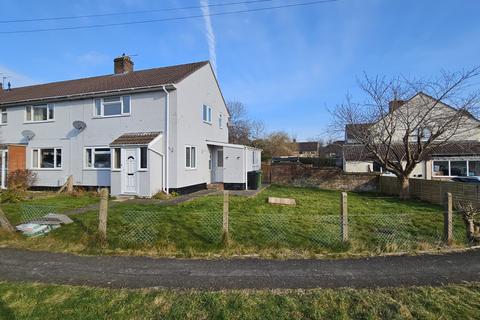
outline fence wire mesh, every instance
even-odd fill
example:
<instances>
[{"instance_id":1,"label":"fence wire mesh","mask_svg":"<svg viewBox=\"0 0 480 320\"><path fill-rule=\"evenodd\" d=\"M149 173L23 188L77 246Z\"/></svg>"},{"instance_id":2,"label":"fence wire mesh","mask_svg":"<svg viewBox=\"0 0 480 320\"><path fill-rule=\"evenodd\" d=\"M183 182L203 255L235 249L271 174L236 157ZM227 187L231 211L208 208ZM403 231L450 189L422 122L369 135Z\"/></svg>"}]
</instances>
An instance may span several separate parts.
<instances>
[{"instance_id":1,"label":"fence wire mesh","mask_svg":"<svg viewBox=\"0 0 480 320\"><path fill-rule=\"evenodd\" d=\"M32 205L22 204L21 207L21 223L27 223L38 219L50 213L56 213L57 209L55 206L41 205Z\"/></svg>"},{"instance_id":2,"label":"fence wire mesh","mask_svg":"<svg viewBox=\"0 0 480 320\"><path fill-rule=\"evenodd\" d=\"M165 243L191 242L191 241L211 244L220 243L222 232L222 217L220 213L214 212L193 212L177 213L158 211L153 211L131 210L123 213L120 220L120 227L118 231L110 235L110 239L114 239L127 246L150 245Z\"/></svg>"},{"instance_id":3,"label":"fence wire mesh","mask_svg":"<svg viewBox=\"0 0 480 320\"><path fill-rule=\"evenodd\" d=\"M302 215L274 213L261 214L257 213L250 214L238 214L230 215L229 221L230 225L230 235L233 240L240 244L258 246L281 246L302 248L307 247L332 247L340 245L340 229L339 216L331 215Z\"/></svg>"}]
</instances>

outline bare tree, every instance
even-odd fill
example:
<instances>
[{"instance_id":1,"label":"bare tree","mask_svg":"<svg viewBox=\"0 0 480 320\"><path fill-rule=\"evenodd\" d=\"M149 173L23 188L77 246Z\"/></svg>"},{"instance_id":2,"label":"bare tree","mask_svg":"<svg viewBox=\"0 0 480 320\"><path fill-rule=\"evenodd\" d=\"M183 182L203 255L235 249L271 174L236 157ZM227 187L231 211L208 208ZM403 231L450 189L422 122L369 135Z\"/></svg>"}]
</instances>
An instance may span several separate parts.
<instances>
[{"instance_id":1,"label":"bare tree","mask_svg":"<svg viewBox=\"0 0 480 320\"><path fill-rule=\"evenodd\" d=\"M479 122L474 116L477 110L480 94L471 87L471 80L480 74L480 66L470 70L451 73L443 71L438 78L431 80L410 80L404 77L399 77L389 80L383 77L370 77L366 75L359 82L360 89L366 94L367 100L361 103L355 103L349 95L346 102L338 106L333 110L333 130L348 130L349 138L360 145L371 157L389 171L397 176L400 187L399 197L405 199L409 197L409 182L408 178L413 171L417 164L427 159L435 150L452 143L452 140L472 140L472 131L478 130Z\"/></svg>"},{"instance_id":2,"label":"bare tree","mask_svg":"<svg viewBox=\"0 0 480 320\"><path fill-rule=\"evenodd\" d=\"M261 139L254 140L252 143L253 146L259 148L263 150L262 155L262 159L270 159L275 156L288 156L292 155L295 150L295 144L290 136L286 132L280 131L275 131L277 132L272 132L265 137Z\"/></svg>"},{"instance_id":3,"label":"bare tree","mask_svg":"<svg viewBox=\"0 0 480 320\"><path fill-rule=\"evenodd\" d=\"M229 127L229 142L236 144L250 145L253 140L261 138L264 135L265 129L263 122L257 120L253 120L248 117L246 106L242 103L237 101L227 102L227 107L229 111L230 116L228 125Z\"/></svg>"}]
</instances>

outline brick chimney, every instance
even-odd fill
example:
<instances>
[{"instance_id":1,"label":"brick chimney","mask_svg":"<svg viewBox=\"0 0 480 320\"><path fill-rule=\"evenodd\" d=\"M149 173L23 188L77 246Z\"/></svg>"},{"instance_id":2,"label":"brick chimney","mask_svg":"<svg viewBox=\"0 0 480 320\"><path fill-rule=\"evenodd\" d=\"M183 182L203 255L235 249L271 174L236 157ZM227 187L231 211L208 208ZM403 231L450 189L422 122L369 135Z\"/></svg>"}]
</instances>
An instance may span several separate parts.
<instances>
[{"instance_id":1,"label":"brick chimney","mask_svg":"<svg viewBox=\"0 0 480 320\"><path fill-rule=\"evenodd\" d=\"M132 72L134 64L130 57L124 54L120 57L118 57L114 59L114 73L117 74L122 74L130 72Z\"/></svg>"},{"instance_id":2,"label":"brick chimney","mask_svg":"<svg viewBox=\"0 0 480 320\"><path fill-rule=\"evenodd\" d=\"M405 104L406 101L396 99L398 100L393 100L389 102L389 112L393 112L394 111L404 104Z\"/></svg>"}]
</instances>

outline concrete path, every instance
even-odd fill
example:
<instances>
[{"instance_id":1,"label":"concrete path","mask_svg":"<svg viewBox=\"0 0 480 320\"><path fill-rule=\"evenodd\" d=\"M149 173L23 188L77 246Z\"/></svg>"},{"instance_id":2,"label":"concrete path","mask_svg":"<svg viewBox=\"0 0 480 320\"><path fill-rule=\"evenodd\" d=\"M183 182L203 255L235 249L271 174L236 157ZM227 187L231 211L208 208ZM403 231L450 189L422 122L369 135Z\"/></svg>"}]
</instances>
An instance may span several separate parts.
<instances>
[{"instance_id":1,"label":"concrete path","mask_svg":"<svg viewBox=\"0 0 480 320\"><path fill-rule=\"evenodd\" d=\"M39 252L11 249L0 249L0 280L13 281L32 281L48 283L124 288L145 288L149 287L211 289L239 289L250 288L255 289L337 287L384 287L414 285L438 285L480 280L480 250L472 250L460 253L452 253L441 255L399 256L336 260L268 260L252 259L206 260L158 259L142 257L102 256L78 256L67 254Z\"/></svg>"}]
</instances>

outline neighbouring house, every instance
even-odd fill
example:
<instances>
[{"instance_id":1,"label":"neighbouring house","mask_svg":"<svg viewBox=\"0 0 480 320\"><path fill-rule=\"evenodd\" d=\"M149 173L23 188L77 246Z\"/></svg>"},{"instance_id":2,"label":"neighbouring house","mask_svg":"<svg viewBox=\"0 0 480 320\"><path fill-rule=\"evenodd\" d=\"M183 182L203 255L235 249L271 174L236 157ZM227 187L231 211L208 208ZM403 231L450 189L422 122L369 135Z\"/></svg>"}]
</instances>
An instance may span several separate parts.
<instances>
[{"instance_id":1,"label":"neighbouring house","mask_svg":"<svg viewBox=\"0 0 480 320\"><path fill-rule=\"evenodd\" d=\"M228 122L229 114L216 77L208 61L138 71L134 71L134 64L130 57L124 55L114 60L114 74L24 87L0 89L0 147L1 188L8 187L8 172L27 168L37 174L36 187L61 187L71 175L75 185L89 187L110 187L112 195L133 195L149 197L161 191L184 193L206 188L210 184L219 184L226 189L247 189L249 172L260 171L261 150L245 146L228 143Z\"/></svg>"},{"instance_id":2,"label":"neighbouring house","mask_svg":"<svg viewBox=\"0 0 480 320\"><path fill-rule=\"evenodd\" d=\"M294 151L292 155L293 156L312 158L319 157L319 152L321 145L319 142L298 142L294 141L295 150Z\"/></svg>"},{"instance_id":3,"label":"neighbouring house","mask_svg":"<svg viewBox=\"0 0 480 320\"><path fill-rule=\"evenodd\" d=\"M428 179L448 179L459 176L480 176L480 121L469 114L464 123L468 130L461 130L445 143L441 144L428 152L422 162L418 163L410 177ZM380 163L376 161L374 155L355 139L355 132L360 132L357 130L366 130L376 123L368 124L351 124L346 126L345 131L345 139L346 143L343 147L343 171L348 172L385 172ZM432 102L436 100L423 93L419 93L407 101L395 101L390 104L390 114L399 108L403 108L415 106L417 104L416 99L423 99L423 101L430 99ZM391 154L393 160L393 152L401 158L405 156L405 149L402 143L403 134L399 131L398 136L393 136ZM444 103L439 103L435 106L437 114L444 116L453 111L452 107ZM412 136L410 144L412 149L416 149L416 144L418 140L419 136ZM430 134L429 129L425 128L421 135L421 139L428 139Z\"/></svg>"}]
</instances>

